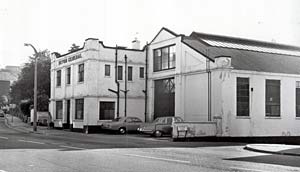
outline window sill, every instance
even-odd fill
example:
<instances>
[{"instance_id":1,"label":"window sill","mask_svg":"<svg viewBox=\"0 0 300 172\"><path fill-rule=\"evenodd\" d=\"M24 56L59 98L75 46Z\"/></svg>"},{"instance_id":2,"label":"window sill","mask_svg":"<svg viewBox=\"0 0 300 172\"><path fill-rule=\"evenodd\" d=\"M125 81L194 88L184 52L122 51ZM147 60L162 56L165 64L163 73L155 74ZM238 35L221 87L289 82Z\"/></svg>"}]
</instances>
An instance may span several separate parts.
<instances>
[{"instance_id":1,"label":"window sill","mask_svg":"<svg viewBox=\"0 0 300 172\"><path fill-rule=\"evenodd\" d=\"M66 84L67 87L71 86L71 84Z\"/></svg>"},{"instance_id":2,"label":"window sill","mask_svg":"<svg viewBox=\"0 0 300 172\"><path fill-rule=\"evenodd\" d=\"M72 121L74 122L83 122L83 119L76 119L74 120Z\"/></svg>"},{"instance_id":3,"label":"window sill","mask_svg":"<svg viewBox=\"0 0 300 172\"><path fill-rule=\"evenodd\" d=\"M281 117L265 117L265 119L281 119Z\"/></svg>"},{"instance_id":4,"label":"window sill","mask_svg":"<svg viewBox=\"0 0 300 172\"><path fill-rule=\"evenodd\" d=\"M56 88L61 88L61 86L56 86Z\"/></svg>"},{"instance_id":5,"label":"window sill","mask_svg":"<svg viewBox=\"0 0 300 172\"><path fill-rule=\"evenodd\" d=\"M297 117L294 119L299 120L300 120L300 117Z\"/></svg>"},{"instance_id":6,"label":"window sill","mask_svg":"<svg viewBox=\"0 0 300 172\"><path fill-rule=\"evenodd\" d=\"M106 78L111 78L111 76L103 76Z\"/></svg>"},{"instance_id":7,"label":"window sill","mask_svg":"<svg viewBox=\"0 0 300 172\"><path fill-rule=\"evenodd\" d=\"M250 116L236 116L236 119L251 119Z\"/></svg>"},{"instance_id":8,"label":"window sill","mask_svg":"<svg viewBox=\"0 0 300 172\"><path fill-rule=\"evenodd\" d=\"M76 84L83 84L84 82L85 81L81 81Z\"/></svg>"}]
</instances>

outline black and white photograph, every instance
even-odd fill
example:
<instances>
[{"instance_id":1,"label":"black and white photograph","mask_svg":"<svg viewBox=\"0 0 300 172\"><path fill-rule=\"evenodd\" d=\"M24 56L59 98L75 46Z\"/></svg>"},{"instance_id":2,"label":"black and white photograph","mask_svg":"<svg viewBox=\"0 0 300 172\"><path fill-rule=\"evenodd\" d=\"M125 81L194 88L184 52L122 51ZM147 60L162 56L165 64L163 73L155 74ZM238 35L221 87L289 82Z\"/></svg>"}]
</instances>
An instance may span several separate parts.
<instances>
[{"instance_id":1,"label":"black and white photograph","mask_svg":"<svg viewBox=\"0 0 300 172\"><path fill-rule=\"evenodd\" d=\"M300 0L0 0L0 172L259 172L300 172Z\"/></svg>"}]
</instances>

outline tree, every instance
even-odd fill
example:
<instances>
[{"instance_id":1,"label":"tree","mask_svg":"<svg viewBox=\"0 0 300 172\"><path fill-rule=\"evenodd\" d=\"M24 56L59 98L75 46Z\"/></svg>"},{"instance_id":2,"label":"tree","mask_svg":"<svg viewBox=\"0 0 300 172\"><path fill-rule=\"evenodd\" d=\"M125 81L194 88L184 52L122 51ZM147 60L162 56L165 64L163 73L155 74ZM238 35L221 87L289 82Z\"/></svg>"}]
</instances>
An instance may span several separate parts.
<instances>
[{"instance_id":1,"label":"tree","mask_svg":"<svg viewBox=\"0 0 300 172\"><path fill-rule=\"evenodd\" d=\"M50 53L47 49L43 51L39 52L39 57L37 63L37 105L38 111L48 111L48 105L50 94L50 70L51 66ZM19 76L18 80L13 83L11 87L11 90L10 95L12 100L10 101L13 103L18 104L23 100L27 100L31 102L33 102L34 92L34 60L30 59L29 58L29 62L25 64L21 71L21 73Z\"/></svg>"},{"instance_id":2,"label":"tree","mask_svg":"<svg viewBox=\"0 0 300 172\"><path fill-rule=\"evenodd\" d=\"M81 47L79 46L74 43L73 43L70 48L71 49L67 51L72 52L73 52L79 49Z\"/></svg>"}]
</instances>

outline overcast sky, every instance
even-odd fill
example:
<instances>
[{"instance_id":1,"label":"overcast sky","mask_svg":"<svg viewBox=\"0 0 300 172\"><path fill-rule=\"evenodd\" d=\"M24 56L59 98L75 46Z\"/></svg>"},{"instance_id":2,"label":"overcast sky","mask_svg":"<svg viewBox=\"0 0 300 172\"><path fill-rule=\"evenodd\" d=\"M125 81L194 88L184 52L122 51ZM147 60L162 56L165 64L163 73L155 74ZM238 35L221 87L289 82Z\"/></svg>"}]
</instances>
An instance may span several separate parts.
<instances>
[{"instance_id":1,"label":"overcast sky","mask_svg":"<svg viewBox=\"0 0 300 172\"><path fill-rule=\"evenodd\" d=\"M261 40L266 41L274 41L281 43L295 45L300 47L300 1L294 0L218 0L108 0L0 0L0 69L7 65L21 65L28 60L28 56L34 53L30 47L24 47L25 42L31 43L39 50L49 49L52 52L66 53L70 47L72 43L82 46L86 38L98 38L103 41L105 45L113 46L117 45L130 47L133 39L137 35L143 46L146 41L151 41L162 27L166 27L179 34L189 35L193 31Z\"/></svg>"}]
</instances>

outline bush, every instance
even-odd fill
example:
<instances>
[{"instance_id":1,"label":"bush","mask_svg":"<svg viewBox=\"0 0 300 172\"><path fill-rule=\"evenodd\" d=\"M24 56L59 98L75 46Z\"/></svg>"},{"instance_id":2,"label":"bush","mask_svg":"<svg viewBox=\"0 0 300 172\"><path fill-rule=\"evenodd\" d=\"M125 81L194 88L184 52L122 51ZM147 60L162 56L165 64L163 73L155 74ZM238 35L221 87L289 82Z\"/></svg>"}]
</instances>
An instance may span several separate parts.
<instances>
[{"instance_id":1,"label":"bush","mask_svg":"<svg viewBox=\"0 0 300 172\"><path fill-rule=\"evenodd\" d=\"M32 101L26 101L28 102L24 102L20 103L20 108L22 113L26 116L30 116L30 106L32 105Z\"/></svg>"}]
</instances>

